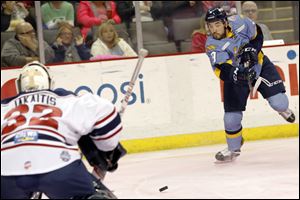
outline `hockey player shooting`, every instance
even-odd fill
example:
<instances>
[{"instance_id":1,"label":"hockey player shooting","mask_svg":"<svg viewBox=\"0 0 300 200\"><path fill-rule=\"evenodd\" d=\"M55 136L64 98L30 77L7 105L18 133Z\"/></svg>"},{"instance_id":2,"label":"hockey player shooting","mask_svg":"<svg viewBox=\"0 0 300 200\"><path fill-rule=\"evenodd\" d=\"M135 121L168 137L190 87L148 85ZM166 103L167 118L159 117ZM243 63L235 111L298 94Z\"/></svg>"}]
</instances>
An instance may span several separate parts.
<instances>
[{"instance_id":1,"label":"hockey player shooting","mask_svg":"<svg viewBox=\"0 0 300 200\"><path fill-rule=\"evenodd\" d=\"M67 90L53 90L53 81L47 68L39 62L33 62L24 66L18 79L19 95L1 101L1 199L29 199L34 192L42 192L50 198L57 199L79 198L104 199L112 198L105 190L96 191L94 184L94 179L88 171L81 160L81 156L78 150L77 142L82 138L94 145L95 149L90 150L88 145L81 146L94 165L99 166L105 171L111 171L116 169L118 159L126 153L119 142L120 134L122 130L121 118L115 106L108 101L90 93L81 96L77 96Z\"/></svg>"},{"instance_id":2,"label":"hockey player shooting","mask_svg":"<svg viewBox=\"0 0 300 200\"><path fill-rule=\"evenodd\" d=\"M287 121L291 123L295 121L295 116L292 111L288 108L289 102L285 93L285 89L283 82L276 69L273 63L265 56L261 50L263 42L263 35L260 27L248 18L237 15L227 17L225 12L219 8L213 8L208 11L205 18L210 35L207 40L206 45L206 52L210 60L213 69L218 78L224 81L224 108L225 112L224 119L225 130L226 134L227 148L217 153L215 157L219 161L231 161L240 155L241 149L243 142L242 132L243 128L241 123L250 91L252 87L256 88L268 102L271 107L276 111Z\"/></svg>"}]
</instances>

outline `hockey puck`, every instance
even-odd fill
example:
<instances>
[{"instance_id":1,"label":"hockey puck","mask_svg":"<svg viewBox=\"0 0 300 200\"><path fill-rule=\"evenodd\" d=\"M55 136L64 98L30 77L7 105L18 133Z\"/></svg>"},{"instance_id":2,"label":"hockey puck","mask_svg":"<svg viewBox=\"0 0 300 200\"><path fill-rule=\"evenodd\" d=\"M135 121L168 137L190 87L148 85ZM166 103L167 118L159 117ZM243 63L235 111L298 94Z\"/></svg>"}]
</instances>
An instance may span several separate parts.
<instances>
[{"instance_id":1,"label":"hockey puck","mask_svg":"<svg viewBox=\"0 0 300 200\"><path fill-rule=\"evenodd\" d=\"M161 188L160 187L159 191L162 192L168 189L168 186L165 186Z\"/></svg>"}]
</instances>

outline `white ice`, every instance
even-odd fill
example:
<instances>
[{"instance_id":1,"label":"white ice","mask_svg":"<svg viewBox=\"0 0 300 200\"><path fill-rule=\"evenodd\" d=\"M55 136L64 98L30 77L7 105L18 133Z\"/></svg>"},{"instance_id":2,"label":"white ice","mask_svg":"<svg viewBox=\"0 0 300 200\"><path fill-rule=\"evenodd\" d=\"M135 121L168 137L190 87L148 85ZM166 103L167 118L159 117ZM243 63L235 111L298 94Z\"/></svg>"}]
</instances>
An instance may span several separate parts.
<instances>
[{"instance_id":1,"label":"white ice","mask_svg":"<svg viewBox=\"0 0 300 200\"><path fill-rule=\"evenodd\" d=\"M119 163L119 168L116 172L108 174L104 182L115 194L119 198L155 198L159 199L176 198L184 199L191 198L229 198L242 199L247 198L256 199L260 198L277 199L286 199L295 198L299 199L299 138L292 138L288 139L282 139L251 142L246 141L243 147L241 156L235 161L231 163L221 164L215 163L214 155L218 151L223 149L226 145L217 145L213 146L181 149L147 153L133 154L126 155ZM168 189L163 192L159 192L159 187L168 186Z\"/></svg>"}]
</instances>

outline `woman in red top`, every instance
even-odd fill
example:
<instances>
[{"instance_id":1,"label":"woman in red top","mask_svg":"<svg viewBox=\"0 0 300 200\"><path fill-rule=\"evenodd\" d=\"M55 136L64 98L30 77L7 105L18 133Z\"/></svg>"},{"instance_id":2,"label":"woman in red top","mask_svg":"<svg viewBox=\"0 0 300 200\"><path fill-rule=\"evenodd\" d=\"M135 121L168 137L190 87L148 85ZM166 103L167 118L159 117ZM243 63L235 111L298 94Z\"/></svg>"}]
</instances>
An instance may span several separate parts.
<instances>
[{"instance_id":1,"label":"woman in red top","mask_svg":"<svg viewBox=\"0 0 300 200\"><path fill-rule=\"evenodd\" d=\"M77 12L77 22L82 26L81 31L82 34L85 39L92 26L98 26L102 24L100 23L110 20L112 20L114 23L119 24L121 23L121 20L116 10L116 4L112 1L81 1L78 7Z\"/></svg>"},{"instance_id":2,"label":"woman in red top","mask_svg":"<svg viewBox=\"0 0 300 200\"><path fill-rule=\"evenodd\" d=\"M200 29L194 31L192 35L192 51L194 52L198 52L202 53L205 52L205 45L207 38L205 26L205 22L204 17L201 17L200 20Z\"/></svg>"}]
</instances>

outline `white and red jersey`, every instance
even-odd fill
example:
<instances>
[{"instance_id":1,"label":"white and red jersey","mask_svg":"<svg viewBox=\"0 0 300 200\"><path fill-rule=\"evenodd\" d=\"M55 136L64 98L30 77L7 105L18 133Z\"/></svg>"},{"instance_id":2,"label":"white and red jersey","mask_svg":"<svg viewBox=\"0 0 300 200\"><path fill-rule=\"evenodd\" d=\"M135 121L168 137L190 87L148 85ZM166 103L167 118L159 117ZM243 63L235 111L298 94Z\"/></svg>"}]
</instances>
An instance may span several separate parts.
<instances>
[{"instance_id":1,"label":"white and red jersey","mask_svg":"<svg viewBox=\"0 0 300 200\"><path fill-rule=\"evenodd\" d=\"M111 151L117 146L122 128L121 119L114 105L110 102L95 95L89 93L81 96L77 96L64 90L60 89L55 91L46 90L28 93L24 93L10 99L3 100L1 103L1 176L16 175L24 175L46 173L63 167L80 158L80 154L77 143L81 136L89 134L98 148L104 151Z\"/></svg>"}]
</instances>

